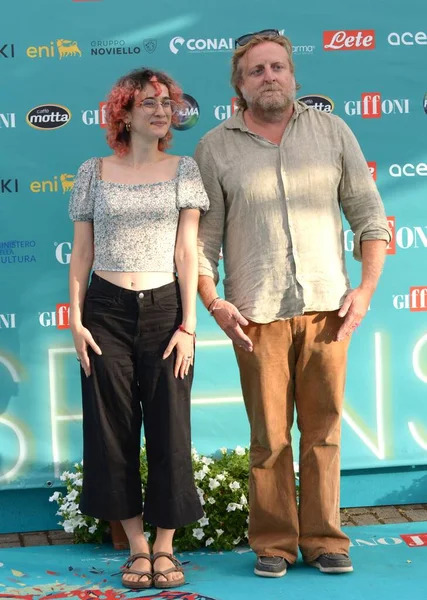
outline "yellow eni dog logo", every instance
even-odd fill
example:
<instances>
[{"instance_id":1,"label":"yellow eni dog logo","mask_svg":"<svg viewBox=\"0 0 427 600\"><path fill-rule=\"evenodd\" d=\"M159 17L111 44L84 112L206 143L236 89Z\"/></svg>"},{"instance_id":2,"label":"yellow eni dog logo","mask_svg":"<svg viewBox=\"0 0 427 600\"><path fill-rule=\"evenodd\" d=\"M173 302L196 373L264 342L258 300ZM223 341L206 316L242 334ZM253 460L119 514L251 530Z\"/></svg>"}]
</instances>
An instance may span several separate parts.
<instances>
[{"instance_id":1,"label":"yellow eni dog logo","mask_svg":"<svg viewBox=\"0 0 427 600\"><path fill-rule=\"evenodd\" d=\"M33 181L30 184L30 189L32 193L58 193L62 188L62 194L65 194L73 189L74 179L74 175L72 174L63 173L58 177L56 174L51 180Z\"/></svg>"},{"instance_id":2,"label":"yellow eni dog logo","mask_svg":"<svg viewBox=\"0 0 427 600\"><path fill-rule=\"evenodd\" d=\"M50 104L46 105L40 105L30 110L27 115L26 120L31 127L41 130L49 130L61 128L68 124L71 118L71 113L69 109L61 105Z\"/></svg>"},{"instance_id":3,"label":"yellow eni dog logo","mask_svg":"<svg viewBox=\"0 0 427 600\"><path fill-rule=\"evenodd\" d=\"M39 46L31 46L27 48L26 55L30 58L52 58L59 57L59 59L71 57L82 57L82 52L79 47L77 41L75 41L64 39L59 39L55 42L51 41L49 45Z\"/></svg>"}]
</instances>

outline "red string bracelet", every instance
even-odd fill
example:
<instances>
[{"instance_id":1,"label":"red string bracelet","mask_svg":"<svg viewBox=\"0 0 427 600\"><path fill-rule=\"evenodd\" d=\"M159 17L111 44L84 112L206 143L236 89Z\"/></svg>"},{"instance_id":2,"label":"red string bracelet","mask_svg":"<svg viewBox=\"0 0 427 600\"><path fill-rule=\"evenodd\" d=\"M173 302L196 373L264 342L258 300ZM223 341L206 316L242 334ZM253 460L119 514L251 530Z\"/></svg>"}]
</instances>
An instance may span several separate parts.
<instances>
[{"instance_id":1,"label":"red string bracelet","mask_svg":"<svg viewBox=\"0 0 427 600\"><path fill-rule=\"evenodd\" d=\"M186 330L182 324L180 325L179 326L179 331L186 333L186 334L191 336L195 338L196 337L196 333L192 333Z\"/></svg>"}]
</instances>

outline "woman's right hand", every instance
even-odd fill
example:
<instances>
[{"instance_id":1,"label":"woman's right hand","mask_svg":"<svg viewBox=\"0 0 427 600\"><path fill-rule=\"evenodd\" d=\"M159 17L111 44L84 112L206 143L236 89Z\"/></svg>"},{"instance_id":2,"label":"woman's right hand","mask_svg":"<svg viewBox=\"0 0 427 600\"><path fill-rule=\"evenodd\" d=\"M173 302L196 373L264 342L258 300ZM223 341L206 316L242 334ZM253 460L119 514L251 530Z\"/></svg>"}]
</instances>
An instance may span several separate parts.
<instances>
[{"instance_id":1,"label":"woman's right hand","mask_svg":"<svg viewBox=\"0 0 427 600\"><path fill-rule=\"evenodd\" d=\"M91 373L89 356L88 355L88 347L90 346L96 354L100 355L103 353L94 340L89 330L82 325L71 328L75 348L77 353L77 357L85 373L86 377L89 377Z\"/></svg>"}]
</instances>

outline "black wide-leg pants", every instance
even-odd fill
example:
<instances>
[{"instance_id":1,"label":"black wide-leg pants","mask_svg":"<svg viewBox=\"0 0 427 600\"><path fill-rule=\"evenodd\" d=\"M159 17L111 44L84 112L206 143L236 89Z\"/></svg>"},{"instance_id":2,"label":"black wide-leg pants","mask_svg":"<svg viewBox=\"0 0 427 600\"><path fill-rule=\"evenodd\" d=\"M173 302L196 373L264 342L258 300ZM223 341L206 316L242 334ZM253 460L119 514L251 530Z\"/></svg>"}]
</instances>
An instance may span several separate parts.
<instances>
[{"instance_id":1,"label":"black wide-leg pants","mask_svg":"<svg viewBox=\"0 0 427 600\"><path fill-rule=\"evenodd\" d=\"M182 321L182 309L178 282L174 282L152 290L132 291L114 285L94 273L85 298L83 324L91 333L103 352L101 356L90 350L91 375L87 378L81 368L83 409L83 486L80 504L82 514L113 521L129 519L144 512L144 519L155 526L170 529L181 527L202 518L203 512L194 483L191 459L190 398L193 373L193 367L184 379L174 377L175 351L165 361L162 356L172 336ZM143 505L139 466L141 427L143 422L144 426L148 468L148 478Z\"/></svg>"}]
</instances>

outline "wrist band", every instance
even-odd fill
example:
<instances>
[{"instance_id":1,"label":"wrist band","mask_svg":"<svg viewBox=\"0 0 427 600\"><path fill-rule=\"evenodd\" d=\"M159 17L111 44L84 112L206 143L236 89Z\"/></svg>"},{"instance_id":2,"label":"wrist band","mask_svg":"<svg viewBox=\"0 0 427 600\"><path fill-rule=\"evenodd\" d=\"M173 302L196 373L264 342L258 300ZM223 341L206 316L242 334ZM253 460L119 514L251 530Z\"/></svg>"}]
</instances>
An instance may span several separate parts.
<instances>
[{"instance_id":1,"label":"wrist band","mask_svg":"<svg viewBox=\"0 0 427 600\"><path fill-rule=\"evenodd\" d=\"M207 311L212 315L216 301L220 300L222 299L218 296L219 297L214 298L209 305Z\"/></svg>"},{"instance_id":2,"label":"wrist band","mask_svg":"<svg viewBox=\"0 0 427 600\"><path fill-rule=\"evenodd\" d=\"M196 336L196 332L192 333L186 330L182 324L178 326L179 331L180 331L195 338Z\"/></svg>"}]
</instances>

